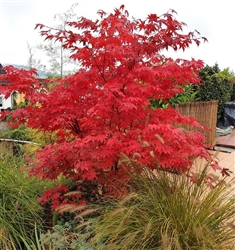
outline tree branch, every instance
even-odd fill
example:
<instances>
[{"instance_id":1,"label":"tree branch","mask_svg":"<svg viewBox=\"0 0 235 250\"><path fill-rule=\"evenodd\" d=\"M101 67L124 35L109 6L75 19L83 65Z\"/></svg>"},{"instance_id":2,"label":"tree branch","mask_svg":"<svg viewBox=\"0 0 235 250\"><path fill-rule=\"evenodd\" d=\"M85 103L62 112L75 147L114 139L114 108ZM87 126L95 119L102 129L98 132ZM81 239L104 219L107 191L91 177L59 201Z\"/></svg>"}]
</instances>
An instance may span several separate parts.
<instances>
[{"instance_id":1,"label":"tree branch","mask_svg":"<svg viewBox=\"0 0 235 250\"><path fill-rule=\"evenodd\" d=\"M107 82L105 78L103 73L98 64L90 49L88 47L87 45L87 47L88 49L92 58L94 61L99 72L105 83Z\"/></svg>"}]
</instances>

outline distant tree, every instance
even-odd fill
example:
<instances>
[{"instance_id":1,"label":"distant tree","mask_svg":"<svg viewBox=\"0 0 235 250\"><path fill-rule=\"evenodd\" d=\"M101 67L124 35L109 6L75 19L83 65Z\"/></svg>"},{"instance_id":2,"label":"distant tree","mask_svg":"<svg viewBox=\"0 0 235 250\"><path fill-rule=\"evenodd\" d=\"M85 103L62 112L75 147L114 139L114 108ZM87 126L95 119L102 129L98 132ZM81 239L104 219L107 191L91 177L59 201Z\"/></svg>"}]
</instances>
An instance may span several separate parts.
<instances>
[{"instance_id":1,"label":"distant tree","mask_svg":"<svg viewBox=\"0 0 235 250\"><path fill-rule=\"evenodd\" d=\"M54 41L50 40L46 42L36 45L35 49L43 52L49 59L48 61L49 65L50 66L46 67L50 75L58 76L63 77L63 76L75 71L77 67L76 63L70 58L70 51L64 48L63 47L64 39ZM54 16L54 20L59 22L56 24L54 28L58 30L65 30L67 26L69 21L76 19L76 15L74 11L78 4L76 3L77 4L73 4L69 10L63 13L59 13Z\"/></svg>"},{"instance_id":2,"label":"distant tree","mask_svg":"<svg viewBox=\"0 0 235 250\"><path fill-rule=\"evenodd\" d=\"M218 100L218 119L220 118L223 112L224 106L225 103L229 101L233 100L235 91L235 78L234 73L229 70L229 68L226 68L222 70L219 67L218 63L214 63L216 64L212 66L207 65L201 69L199 73L200 79L200 84L194 86L195 90L197 91L196 95L198 101L205 101Z\"/></svg>"},{"instance_id":3,"label":"distant tree","mask_svg":"<svg viewBox=\"0 0 235 250\"><path fill-rule=\"evenodd\" d=\"M40 59L35 59L35 51L36 51L34 46L31 46L27 41L27 48L29 55L28 60L26 66L31 69L34 68L38 69L39 70L45 70L46 66L42 64Z\"/></svg>"}]
</instances>

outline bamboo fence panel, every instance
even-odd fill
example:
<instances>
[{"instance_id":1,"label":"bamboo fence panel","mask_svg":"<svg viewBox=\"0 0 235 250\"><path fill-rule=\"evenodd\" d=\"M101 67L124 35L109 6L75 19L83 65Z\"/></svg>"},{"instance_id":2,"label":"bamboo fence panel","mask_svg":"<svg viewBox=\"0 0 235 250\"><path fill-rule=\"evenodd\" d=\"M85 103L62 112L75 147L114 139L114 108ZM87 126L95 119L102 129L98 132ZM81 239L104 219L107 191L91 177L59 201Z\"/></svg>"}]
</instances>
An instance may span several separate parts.
<instances>
[{"instance_id":1,"label":"bamboo fence panel","mask_svg":"<svg viewBox=\"0 0 235 250\"><path fill-rule=\"evenodd\" d=\"M179 113L188 117L192 117L202 125L210 129L208 130L203 130L200 128L195 128L190 125L186 124L184 124L179 126L186 130L194 132L199 132L203 133L206 138L208 144L215 146L216 142L216 130L217 118L218 104L218 100L214 100L212 101L198 102L194 102L181 104L177 104L173 106Z\"/></svg>"}]
</instances>

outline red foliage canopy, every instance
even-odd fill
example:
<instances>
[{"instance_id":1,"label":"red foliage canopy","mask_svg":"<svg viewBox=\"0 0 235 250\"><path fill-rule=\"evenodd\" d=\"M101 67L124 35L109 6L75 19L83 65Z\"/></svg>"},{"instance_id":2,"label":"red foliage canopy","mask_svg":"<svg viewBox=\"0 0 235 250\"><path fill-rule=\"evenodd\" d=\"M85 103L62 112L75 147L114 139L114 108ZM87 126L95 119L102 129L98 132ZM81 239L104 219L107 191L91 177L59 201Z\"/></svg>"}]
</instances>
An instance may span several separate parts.
<instances>
[{"instance_id":1,"label":"red foliage canopy","mask_svg":"<svg viewBox=\"0 0 235 250\"><path fill-rule=\"evenodd\" d=\"M56 132L57 136L56 143L48 145L37 152L37 157L30 163L30 175L36 176L47 179L55 179L61 174L69 179L89 181L94 180L107 186L111 192L116 189L110 188L119 186L129 178L123 168L120 153L126 154L130 158L151 168L160 168L170 171L182 172L189 169L194 159L199 156L208 158L209 156L205 148L203 136L199 133L191 133L175 127L175 124L188 123L194 126L199 126L193 119L184 117L171 107L164 109L159 108L153 109L150 105L150 98L166 100L181 92L183 86L189 83L195 84L199 82L198 71L203 65L202 61L166 58L162 53L170 47L175 50L186 49L194 41L198 46L202 38L197 31L183 34L183 28L185 24L176 20L173 15L173 9L163 15L150 14L145 20L129 18L127 10L122 6L112 13L107 15L104 11L98 11L99 18L96 22L83 17L78 21L69 23L71 30L56 30L41 24L35 26L41 30L41 35L47 39L63 41L63 47L71 50L71 58L78 62L80 68L75 74L56 80L60 82L48 93L40 93L41 86L37 84L30 71L20 71L11 67L5 67L8 79L11 83L7 90L18 89L25 93L31 105L23 109L18 109L11 114L13 122L23 123L27 122L28 126L44 131ZM51 198L49 194L46 200Z\"/></svg>"}]
</instances>

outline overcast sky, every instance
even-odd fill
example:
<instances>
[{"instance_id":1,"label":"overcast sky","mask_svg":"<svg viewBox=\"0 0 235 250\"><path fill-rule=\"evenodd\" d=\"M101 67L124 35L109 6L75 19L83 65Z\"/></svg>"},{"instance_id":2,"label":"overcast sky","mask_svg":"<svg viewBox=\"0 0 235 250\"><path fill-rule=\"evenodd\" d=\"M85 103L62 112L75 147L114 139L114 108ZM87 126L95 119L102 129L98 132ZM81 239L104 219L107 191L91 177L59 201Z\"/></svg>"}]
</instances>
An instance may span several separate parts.
<instances>
[{"instance_id":1,"label":"overcast sky","mask_svg":"<svg viewBox=\"0 0 235 250\"><path fill-rule=\"evenodd\" d=\"M67 0L42 0L38 1L30 0L0 0L0 63L26 65L29 57L29 53L27 47L27 43L33 46L43 41L39 34L39 30L34 30L36 24L41 23L47 25L56 25L54 19L54 15L58 13L63 13L70 9L73 4L78 3L76 10L77 16L85 16L94 20L98 17L96 13L99 9L110 12L115 8L124 4L130 15L136 18L144 18L151 13L155 13L159 15L165 13L170 9L174 9L177 13L177 20L187 23L186 32L197 30L208 39L208 43L202 43L199 47L193 46L183 53L176 52L171 54L173 58L196 59L201 59L208 65L213 66L217 62L220 68L223 69L228 67L235 72L235 29L234 0L137 0ZM37 54L38 59L43 59L43 56Z\"/></svg>"}]
</instances>

